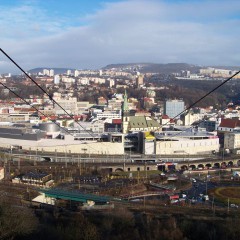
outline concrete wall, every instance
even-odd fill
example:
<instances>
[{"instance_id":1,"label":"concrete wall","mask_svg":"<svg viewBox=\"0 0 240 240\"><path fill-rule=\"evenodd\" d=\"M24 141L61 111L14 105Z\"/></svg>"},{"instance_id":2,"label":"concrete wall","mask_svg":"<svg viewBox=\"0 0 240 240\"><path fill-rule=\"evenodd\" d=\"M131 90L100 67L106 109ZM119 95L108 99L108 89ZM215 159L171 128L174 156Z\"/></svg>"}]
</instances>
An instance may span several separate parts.
<instances>
[{"instance_id":1,"label":"concrete wall","mask_svg":"<svg viewBox=\"0 0 240 240\"><path fill-rule=\"evenodd\" d=\"M100 154L98 155L104 154L115 155L124 154L124 148L123 143L119 143L115 142L114 143L104 142L97 142L93 143L81 144L82 143L71 145L66 145L46 146L32 146L30 149L34 151L38 149L38 151L42 151L63 153L68 152L66 153L86 154ZM24 148L22 149L28 149L29 151L29 147L21 146Z\"/></svg>"},{"instance_id":2,"label":"concrete wall","mask_svg":"<svg viewBox=\"0 0 240 240\"><path fill-rule=\"evenodd\" d=\"M156 154L162 155L167 154L171 155L174 154L199 154L210 153L213 151L218 151L219 149L219 139L217 138L213 138L211 139L195 140L165 141L157 141L156 144Z\"/></svg>"}]
</instances>

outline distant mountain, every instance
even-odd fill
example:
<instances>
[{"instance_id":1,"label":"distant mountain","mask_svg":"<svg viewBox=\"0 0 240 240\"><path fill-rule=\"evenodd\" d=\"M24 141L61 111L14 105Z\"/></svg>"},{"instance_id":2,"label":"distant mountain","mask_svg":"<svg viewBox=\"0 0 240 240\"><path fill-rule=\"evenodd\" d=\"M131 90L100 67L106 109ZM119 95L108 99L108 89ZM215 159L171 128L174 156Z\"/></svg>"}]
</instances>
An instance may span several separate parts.
<instances>
[{"instance_id":1,"label":"distant mountain","mask_svg":"<svg viewBox=\"0 0 240 240\"><path fill-rule=\"evenodd\" d=\"M36 74L40 72L43 72L43 69L49 69L47 70L53 69L55 74L63 74L67 72L67 70L75 71L74 70L76 69L66 68L53 68L45 67L41 67L39 68L35 68L28 71L28 72L32 74Z\"/></svg>"},{"instance_id":2,"label":"distant mountain","mask_svg":"<svg viewBox=\"0 0 240 240\"><path fill-rule=\"evenodd\" d=\"M167 74L175 72L179 72L183 70L188 70L192 72L196 72L202 67L191 64L183 63L169 63L165 64L147 63L129 63L127 64L110 64L103 68L104 70L111 69L121 70L130 71L138 71L142 73L150 72L151 73L163 73Z\"/></svg>"}]
</instances>

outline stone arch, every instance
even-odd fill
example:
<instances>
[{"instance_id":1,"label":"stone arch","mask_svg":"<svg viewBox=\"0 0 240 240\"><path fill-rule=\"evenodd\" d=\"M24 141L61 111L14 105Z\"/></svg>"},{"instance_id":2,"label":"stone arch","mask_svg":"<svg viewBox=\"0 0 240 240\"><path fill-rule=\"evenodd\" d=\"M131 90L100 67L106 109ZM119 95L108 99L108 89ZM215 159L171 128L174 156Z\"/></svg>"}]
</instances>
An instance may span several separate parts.
<instances>
[{"instance_id":1,"label":"stone arch","mask_svg":"<svg viewBox=\"0 0 240 240\"><path fill-rule=\"evenodd\" d=\"M186 165L182 165L181 168L183 170L187 170L188 168L188 166Z\"/></svg>"},{"instance_id":2,"label":"stone arch","mask_svg":"<svg viewBox=\"0 0 240 240\"><path fill-rule=\"evenodd\" d=\"M233 167L234 164L233 161L229 161L228 164L229 167Z\"/></svg>"},{"instance_id":3,"label":"stone arch","mask_svg":"<svg viewBox=\"0 0 240 240\"><path fill-rule=\"evenodd\" d=\"M121 168L117 168L116 167L115 172L122 172L125 171Z\"/></svg>"},{"instance_id":4,"label":"stone arch","mask_svg":"<svg viewBox=\"0 0 240 240\"><path fill-rule=\"evenodd\" d=\"M214 164L215 169L216 168L220 168L220 164L221 163L217 162L215 163Z\"/></svg>"},{"instance_id":5,"label":"stone arch","mask_svg":"<svg viewBox=\"0 0 240 240\"><path fill-rule=\"evenodd\" d=\"M210 163L208 163L204 166L208 169L212 167L212 164Z\"/></svg>"},{"instance_id":6,"label":"stone arch","mask_svg":"<svg viewBox=\"0 0 240 240\"><path fill-rule=\"evenodd\" d=\"M197 169L196 168L196 165L192 164L188 166L190 167L189 168L193 170Z\"/></svg>"},{"instance_id":7,"label":"stone arch","mask_svg":"<svg viewBox=\"0 0 240 240\"><path fill-rule=\"evenodd\" d=\"M221 162L221 168L225 168L227 166L226 162Z\"/></svg>"},{"instance_id":8,"label":"stone arch","mask_svg":"<svg viewBox=\"0 0 240 240\"><path fill-rule=\"evenodd\" d=\"M204 165L202 164L198 164L197 168L200 169L204 169Z\"/></svg>"}]
</instances>

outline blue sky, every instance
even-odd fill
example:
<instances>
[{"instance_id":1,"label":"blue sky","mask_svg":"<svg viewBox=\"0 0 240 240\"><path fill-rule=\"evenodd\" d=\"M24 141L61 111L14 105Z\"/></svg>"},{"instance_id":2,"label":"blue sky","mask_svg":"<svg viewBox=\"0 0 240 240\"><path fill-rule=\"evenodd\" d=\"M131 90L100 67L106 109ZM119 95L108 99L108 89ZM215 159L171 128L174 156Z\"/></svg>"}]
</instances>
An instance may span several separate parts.
<instances>
[{"instance_id":1,"label":"blue sky","mask_svg":"<svg viewBox=\"0 0 240 240\"><path fill-rule=\"evenodd\" d=\"M96 69L112 63L141 62L167 63L172 62L183 62L202 65L230 65L239 66L240 60L239 44L240 32L240 1L236 0L149 0L70 0L66 1L52 0L9 0L0 2L0 46L26 70L37 67L65 67L81 69L87 68ZM0 55L0 73L7 72L14 72L15 68L4 56Z\"/></svg>"}]
</instances>

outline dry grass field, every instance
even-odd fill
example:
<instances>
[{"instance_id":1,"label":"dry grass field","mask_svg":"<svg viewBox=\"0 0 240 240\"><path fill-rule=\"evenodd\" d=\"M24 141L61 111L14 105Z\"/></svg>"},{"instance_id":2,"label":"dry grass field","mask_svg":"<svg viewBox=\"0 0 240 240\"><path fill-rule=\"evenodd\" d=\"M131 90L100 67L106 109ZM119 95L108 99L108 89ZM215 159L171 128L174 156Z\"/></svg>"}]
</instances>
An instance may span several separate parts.
<instances>
[{"instance_id":1,"label":"dry grass field","mask_svg":"<svg viewBox=\"0 0 240 240\"><path fill-rule=\"evenodd\" d=\"M218 200L225 203L229 200L231 203L240 204L240 186L238 187L220 187L209 191L209 195L214 196L216 200Z\"/></svg>"}]
</instances>

